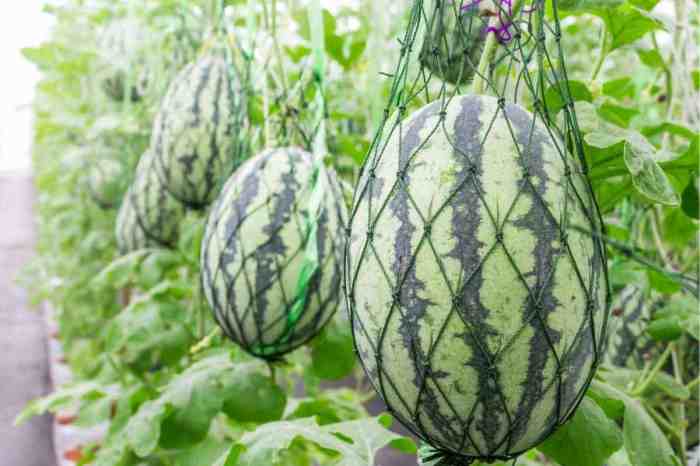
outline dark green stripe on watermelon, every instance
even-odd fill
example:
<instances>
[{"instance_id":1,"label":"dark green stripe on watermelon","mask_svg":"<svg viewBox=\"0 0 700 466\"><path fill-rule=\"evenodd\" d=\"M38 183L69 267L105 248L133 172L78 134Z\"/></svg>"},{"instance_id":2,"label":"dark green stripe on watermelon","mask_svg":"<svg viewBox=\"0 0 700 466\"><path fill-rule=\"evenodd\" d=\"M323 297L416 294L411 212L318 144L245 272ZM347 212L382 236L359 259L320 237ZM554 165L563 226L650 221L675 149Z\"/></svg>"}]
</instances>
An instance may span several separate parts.
<instances>
[{"instance_id":1,"label":"dark green stripe on watermelon","mask_svg":"<svg viewBox=\"0 0 700 466\"><path fill-rule=\"evenodd\" d=\"M218 322L228 336L252 354L266 358L273 358L292 350L314 336L332 315L337 305L341 273L340 265L346 216L340 189L332 172L322 169L320 175L327 185L318 222L316 244L319 254L319 268L309 284L306 303L297 322L289 322L289 313L294 302L297 282L305 251L304 210L307 206L312 173L311 156L299 149L287 148L266 151L248 161L230 178L209 217L202 249L202 282L206 297Z\"/></svg>"},{"instance_id":2,"label":"dark green stripe on watermelon","mask_svg":"<svg viewBox=\"0 0 700 466\"><path fill-rule=\"evenodd\" d=\"M444 104L432 103L394 127L387 128L371 152L358 183L346 256L346 285L357 350L368 375L393 412L410 430L440 449L469 456L491 458L509 456L533 447L569 416L581 396L595 365L594 349L606 321L607 287L601 243L569 227L573 224L597 229L587 182L575 158L560 152L561 143L527 112L517 106L500 107L492 97L459 96Z\"/></svg>"}]
</instances>

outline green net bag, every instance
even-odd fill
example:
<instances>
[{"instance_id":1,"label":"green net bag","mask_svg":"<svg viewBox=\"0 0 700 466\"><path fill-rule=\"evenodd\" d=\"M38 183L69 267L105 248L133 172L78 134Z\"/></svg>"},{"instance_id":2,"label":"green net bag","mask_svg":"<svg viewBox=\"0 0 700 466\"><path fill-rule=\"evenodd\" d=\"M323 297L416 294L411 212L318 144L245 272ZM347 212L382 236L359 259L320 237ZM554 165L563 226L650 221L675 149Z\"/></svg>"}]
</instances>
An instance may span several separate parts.
<instances>
[{"instance_id":1,"label":"green net bag","mask_svg":"<svg viewBox=\"0 0 700 466\"><path fill-rule=\"evenodd\" d=\"M394 415L412 432L431 446L422 458L440 465L463 465L478 459L488 461L514 458L542 441L573 415L600 361L607 330L609 294L604 245L599 241L602 222L587 176L580 135L568 87L555 1L551 17L545 15L545 1L512 4L507 0L487 7L492 14L471 14L463 27L478 28L486 35L480 60L461 75L474 75L472 87L462 76L454 83L440 79L420 61L420 39L431 36L438 17L484 6L479 3L416 0L413 4L384 119L371 146L355 190L345 257L345 290L358 355L371 382ZM550 89L565 103L557 109L549 106L543 95Z\"/></svg>"}]
</instances>

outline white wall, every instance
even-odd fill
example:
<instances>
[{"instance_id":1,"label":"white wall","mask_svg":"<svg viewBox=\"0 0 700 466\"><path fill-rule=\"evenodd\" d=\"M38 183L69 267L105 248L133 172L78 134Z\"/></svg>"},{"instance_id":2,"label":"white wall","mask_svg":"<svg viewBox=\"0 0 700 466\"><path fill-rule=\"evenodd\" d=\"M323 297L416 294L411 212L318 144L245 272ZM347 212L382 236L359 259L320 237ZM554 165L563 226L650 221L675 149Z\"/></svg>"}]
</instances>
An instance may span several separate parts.
<instances>
[{"instance_id":1,"label":"white wall","mask_svg":"<svg viewBox=\"0 0 700 466\"><path fill-rule=\"evenodd\" d=\"M31 131L32 123L30 104L33 98L34 87L39 77L38 70L21 56L20 48L37 45L48 37L51 25L51 17L42 12L43 0L23 0L15 2L8 6L0 17L0 83L0 171L28 171L30 166Z\"/></svg>"}]
</instances>

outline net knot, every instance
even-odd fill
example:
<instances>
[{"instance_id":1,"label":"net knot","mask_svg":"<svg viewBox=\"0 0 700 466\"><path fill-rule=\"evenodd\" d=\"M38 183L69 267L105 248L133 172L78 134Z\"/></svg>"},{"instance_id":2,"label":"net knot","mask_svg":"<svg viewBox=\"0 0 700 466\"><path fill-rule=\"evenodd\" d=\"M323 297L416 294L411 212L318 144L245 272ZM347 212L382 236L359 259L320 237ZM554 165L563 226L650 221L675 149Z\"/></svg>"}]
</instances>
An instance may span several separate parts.
<instances>
[{"instance_id":1,"label":"net knot","mask_svg":"<svg viewBox=\"0 0 700 466\"><path fill-rule=\"evenodd\" d=\"M428 236L431 234L432 230L432 224L430 223L426 223L424 227L425 234Z\"/></svg>"},{"instance_id":2,"label":"net knot","mask_svg":"<svg viewBox=\"0 0 700 466\"><path fill-rule=\"evenodd\" d=\"M502 243L504 238L504 235L502 231L498 231L496 234L495 238L498 243Z\"/></svg>"}]
</instances>

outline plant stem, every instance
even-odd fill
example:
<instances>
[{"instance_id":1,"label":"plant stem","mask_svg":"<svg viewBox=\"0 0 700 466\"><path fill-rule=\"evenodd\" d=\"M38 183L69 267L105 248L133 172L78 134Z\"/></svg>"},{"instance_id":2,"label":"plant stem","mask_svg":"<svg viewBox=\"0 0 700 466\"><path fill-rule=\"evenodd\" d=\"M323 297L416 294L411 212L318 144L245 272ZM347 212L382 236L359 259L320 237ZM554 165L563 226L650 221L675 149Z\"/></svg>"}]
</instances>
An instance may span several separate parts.
<instances>
[{"instance_id":1,"label":"plant stem","mask_svg":"<svg viewBox=\"0 0 700 466\"><path fill-rule=\"evenodd\" d=\"M599 46L599 53L598 58L594 66L589 82L593 83L596 79L608 54L607 45L607 40L608 32L606 27L603 22L601 29L601 34Z\"/></svg>"},{"instance_id":2,"label":"plant stem","mask_svg":"<svg viewBox=\"0 0 700 466\"><path fill-rule=\"evenodd\" d=\"M671 354L673 346L669 344L662 355L647 376L631 393L634 397L642 394L648 387L653 380L656 375L661 369Z\"/></svg>"},{"instance_id":3,"label":"plant stem","mask_svg":"<svg viewBox=\"0 0 700 466\"><path fill-rule=\"evenodd\" d=\"M481 95L485 94L488 86L488 80L491 76L487 76L488 70L498 45L497 37L495 32L490 32L487 36L484 47L472 85L472 91L474 95ZM493 16L489 22L489 26L493 26L499 20L497 16Z\"/></svg>"},{"instance_id":4,"label":"plant stem","mask_svg":"<svg viewBox=\"0 0 700 466\"><path fill-rule=\"evenodd\" d=\"M665 418L661 415L651 406L645 403L647 409L646 410L654 419L656 423L666 430L669 433L677 437L680 435L677 429Z\"/></svg>"},{"instance_id":5,"label":"plant stem","mask_svg":"<svg viewBox=\"0 0 700 466\"><path fill-rule=\"evenodd\" d=\"M679 446L683 463L685 464L685 452L687 451L686 426L685 407L683 403L675 403L674 406L675 419L678 426L679 434ZM683 381L681 375L681 369L679 361L679 350L675 342L668 345L672 348L671 356L675 380L682 385Z\"/></svg>"},{"instance_id":6,"label":"plant stem","mask_svg":"<svg viewBox=\"0 0 700 466\"><path fill-rule=\"evenodd\" d=\"M288 87L287 83L286 74L284 70L284 64L278 37L277 18L277 0L272 0L271 9L271 23L273 44L274 50L278 64L278 70L285 95L287 94Z\"/></svg>"}]
</instances>

